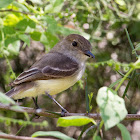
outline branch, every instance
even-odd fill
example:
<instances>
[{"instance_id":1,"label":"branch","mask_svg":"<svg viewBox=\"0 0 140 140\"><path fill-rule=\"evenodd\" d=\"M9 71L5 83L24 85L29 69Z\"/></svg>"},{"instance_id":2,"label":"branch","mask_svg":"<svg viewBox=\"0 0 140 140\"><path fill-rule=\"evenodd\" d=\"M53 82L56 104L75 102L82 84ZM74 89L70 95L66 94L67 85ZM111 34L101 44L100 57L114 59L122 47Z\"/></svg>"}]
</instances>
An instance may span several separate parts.
<instances>
[{"instance_id":1,"label":"branch","mask_svg":"<svg viewBox=\"0 0 140 140\"><path fill-rule=\"evenodd\" d=\"M11 9L7 9L5 10L0 10L0 12L12 12L21 13L26 15L30 14L28 15L35 15L33 13L25 12L23 12Z\"/></svg>"},{"instance_id":2,"label":"branch","mask_svg":"<svg viewBox=\"0 0 140 140\"><path fill-rule=\"evenodd\" d=\"M52 118L56 118L61 117L61 113L59 112L54 112L48 111L44 109L35 109L27 107L22 107L21 106L22 110L18 110L13 108L12 106L6 105L0 103L0 110L6 111L9 110L22 113L25 112L29 113L30 114L35 114L39 116L42 116ZM100 114L86 113L66 113L65 112L64 117L67 116L86 116L94 119L95 120L101 120L101 116ZM136 114L128 114L124 120L140 120L140 115Z\"/></svg>"},{"instance_id":3,"label":"branch","mask_svg":"<svg viewBox=\"0 0 140 140\"><path fill-rule=\"evenodd\" d=\"M56 113L48 111L44 109L35 109L27 107L21 107L22 110L15 109L13 106L2 104L0 102L0 110L7 111L8 110L17 112L22 113L27 112L29 114L35 114L39 116L43 116L51 118L57 118L61 116L61 114L60 113Z\"/></svg>"},{"instance_id":4,"label":"branch","mask_svg":"<svg viewBox=\"0 0 140 140\"><path fill-rule=\"evenodd\" d=\"M2 138L12 140L56 140L58 139L46 138L34 138L30 137L18 136L10 135L4 134L0 134L0 138Z\"/></svg>"}]
</instances>

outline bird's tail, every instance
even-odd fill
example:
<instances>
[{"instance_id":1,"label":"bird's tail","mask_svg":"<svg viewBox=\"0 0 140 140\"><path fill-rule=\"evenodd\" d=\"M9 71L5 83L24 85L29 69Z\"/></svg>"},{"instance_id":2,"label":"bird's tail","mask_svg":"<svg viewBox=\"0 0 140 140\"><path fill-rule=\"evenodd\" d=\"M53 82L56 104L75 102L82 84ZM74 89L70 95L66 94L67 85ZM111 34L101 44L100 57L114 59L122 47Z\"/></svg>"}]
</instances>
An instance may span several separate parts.
<instances>
[{"instance_id":1,"label":"bird's tail","mask_svg":"<svg viewBox=\"0 0 140 140\"><path fill-rule=\"evenodd\" d=\"M14 94L15 96L16 92L14 88L12 88L12 89L5 93L8 97L12 98L13 96Z\"/></svg>"}]
</instances>

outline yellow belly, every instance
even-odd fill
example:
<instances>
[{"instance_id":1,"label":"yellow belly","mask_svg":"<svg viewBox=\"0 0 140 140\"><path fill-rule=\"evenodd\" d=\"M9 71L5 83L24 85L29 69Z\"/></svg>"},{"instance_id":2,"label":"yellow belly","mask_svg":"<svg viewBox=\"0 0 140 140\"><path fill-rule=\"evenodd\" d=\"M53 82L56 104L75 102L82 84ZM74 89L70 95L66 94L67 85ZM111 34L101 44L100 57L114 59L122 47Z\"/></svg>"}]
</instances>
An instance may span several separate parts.
<instances>
[{"instance_id":1,"label":"yellow belly","mask_svg":"<svg viewBox=\"0 0 140 140\"><path fill-rule=\"evenodd\" d=\"M46 90L50 95L53 95L61 92L65 90L74 85L76 81L75 81L68 79L60 79L58 80L46 80L48 81L43 80L37 81L38 87L37 91L39 94L39 91L42 95Z\"/></svg>"},{"instance_id":2,"label":"yellow belly","mask_svg":"<svg viewBox=\"0 0 140 140\"><path fill-rule=\"evenodd\" d=\"M35 81L35 86L34 86L31 88L27 90L16 94L13 98L16 99L20 99L26 97L33 97L37 96L41 94L45 94L45 91L49 93L51 95L53 95L61 92L67 89L72 86L82 77L83 73L84 70L80 71L77 75L71 77L71 76L69 77L58 79L43 80L39 80Z\"/></svg>"}]
</instances>

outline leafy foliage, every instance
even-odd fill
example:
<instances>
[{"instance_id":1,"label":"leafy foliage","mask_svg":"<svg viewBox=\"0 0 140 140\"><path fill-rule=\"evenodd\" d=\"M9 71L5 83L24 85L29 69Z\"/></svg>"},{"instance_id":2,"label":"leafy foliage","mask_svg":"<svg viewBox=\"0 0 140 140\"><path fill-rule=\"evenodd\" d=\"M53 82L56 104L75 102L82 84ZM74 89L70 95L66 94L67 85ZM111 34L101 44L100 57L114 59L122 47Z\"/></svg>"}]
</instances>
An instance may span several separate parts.
<instances>
[{"instance_id":1,"label":"leafy foliage","mask_svg":"<svg viewBox=\"0 0 140 140\"><path fill-rule=\"evenodd\" d=\"M4 94L0 92L0 95L1 99L0 97L0 102L4 104L9 104L7 105L11 104L15 104L15 103L12 99L8 97Z\"/></svg>"},{"instance_id":2,"label":"leafy foliage","mask_svg":"<svg viewBox=\"0 0 140 140\"><path fill-rule=\"evenodd\" d=\"M89 0L86 1L82 0L67 1L61 0L1 0L0 3L0 79L0 89L4 92L10 89L6 85L16 78L18 74L30 67L40 51L41 45L36 44L39 42L43 44L43 51L49 51L62 37L72 33L80 34L89 39L93 47L92 51L96 58L96 62L89 62L84 78L88 77L86 82L85 91L84 91L84 80L82 80L71 89L67 91L66 97L61 96L64 106L66 106L70 112L85 112L86 107L86 112L91 113L97 112L101 113L105 128L108 129L116 125L120 129L123 139L130 139L128 131L122 124L118 124L126 115L127 109L129 113L136 113L139 108L139 99L138 92L140 87L139 78L140 61L139 52L140 48L139 41L140 36L139 33L140 2L137 0L119 0L111 1L101 0L97 1ZM68 134L71 132L71 137L86 137L86 139L90 139L92 137L97 140L102 138L99 136L99 130L103 129L103 124L101 120L100 126L92 127L90 122L94 122L89 118L82 118L75 117L65 118L59 118L58 122L64 126L78 126L84 125L82 132L80 127L76 128L75 132L69 127L66 129L58 128L58 130ZM9 126L14 122L18 124L26 125L30 124L32 126L36 124L30 121L30 116L26 113L22 113L22 116L12 112L7 112L1 111L1 122L4 120ZM16 109L22 109L13 101L0 92L0 102ZM53 136L57 133L58 138L66 137L69 139L73 139L57 131L50 132L45 129L46 132L36 132L34 136ZM49 100L45 98L45 102L41 98L42 107L54 110L57 108L52 105L49 105ZM111 129L102 133L108 139L113 139L115 132L118 136L117 131L111 133ZM48 125L51 124L48 129L56 130L56 121L47 119L49 121ZM25 103L26 98L23 102L23 106L31 106L31 102ZM7 129L1 125L0 129L8 133ZM24 130L23 135L32 133L25 129ZM96 103L96 93L98 93L97 98L98 110ZM85 97L84 92L86 93L86 106L85 103ZM19 121L25 119L26 117L27 121ZM17 129L14 131L18 131L18 127L13 127ZM78 135L80 131L81 131L81 135ZM73 95L72 93L78 93ZM125 100L126 107L124 105ZM116 112L119 115L115 115ZM83 87L83 89L78 87ZM102 86L107 86L106 88ZM120 95L123 99L119 97Z\"/></svg>"},{"instance_id":3,"label":"leafy foliage","mask_svg":"<svg viewBox=\"0 0 140 140\"><path fill-rule=\"evenodd\" d=\"M5 124L11 125L11 123L16 124L18 124L25 127L25 126L30 125L34 126L32 127L38 126L42 127L42 128L47 126L47 121L44 121L40 123L41 122L35 122L20 120L15 119L4 117L0 117L0 121L1 123L5 122Z\"/></svg>"},{"instance_id":4,"label":"leafy foliage","mask_svg":"<svg viewBox=\"0 0 140 140\"><path fill-rule=\"evenodd\" d=\"M0 120L1 124L2 123L4 122L5 124L10 126L12 124L10 123L17 124L24 126L24 127L28 125L32 125L34 128L35 126L46 127L47 125L47 121L43 121L42 123L34 122L29 121L29 117L27 113L19 106L15 103L15 101L4 94L0 92L0 98L1 96L0 100L0 104L3 103L1 104L9 105L12 109L19 110L23 112L27 119L27 121L14 119L13 118L9 118L4 116L3 118L1 115Z\"/></svg>"}]
</instances>

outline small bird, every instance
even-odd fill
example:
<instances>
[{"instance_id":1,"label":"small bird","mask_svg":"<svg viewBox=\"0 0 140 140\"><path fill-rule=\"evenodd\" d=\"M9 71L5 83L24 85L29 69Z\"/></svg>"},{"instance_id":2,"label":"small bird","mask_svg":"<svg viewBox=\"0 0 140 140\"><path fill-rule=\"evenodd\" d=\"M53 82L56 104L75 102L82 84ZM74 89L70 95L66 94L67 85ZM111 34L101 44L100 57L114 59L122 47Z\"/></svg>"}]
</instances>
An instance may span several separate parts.
<instances>
[{"instance_id":1,"label":"small bird","mask_svg":"<svg viewBox=\"0 0 140 140\"><path fill-rule=\"evenodd\" d=\"M88 57L90 57L94 58L94 56L91 52L91 45L89 41L82 36L77 34L70 34L65 38L55 45L51 51L43 56L42 58L33 64L29 70L25 71L18 76L10 85L14 87L11 90L6 93L6 95L14 99L20 99L26 97L33 97L37 96L46 92L50 95L52 95L57 94L67 89L75 84L82 76L84 72L85 68L85 63Z\"/></svg>"}]
</instances>

